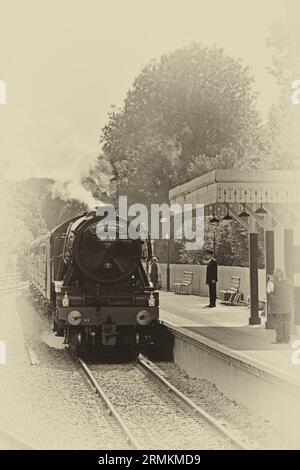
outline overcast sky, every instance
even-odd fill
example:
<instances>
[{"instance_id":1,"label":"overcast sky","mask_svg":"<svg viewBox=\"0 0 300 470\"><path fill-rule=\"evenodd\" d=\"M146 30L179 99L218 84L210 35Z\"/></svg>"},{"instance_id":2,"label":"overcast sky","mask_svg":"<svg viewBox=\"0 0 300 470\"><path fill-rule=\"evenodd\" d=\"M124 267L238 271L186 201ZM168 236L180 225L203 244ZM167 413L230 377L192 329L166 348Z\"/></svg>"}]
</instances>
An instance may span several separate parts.
<instances>
[{"instance_id":1,"label":"overcast sky","mask_svg":"<svg viewBox=\"0 0 300 470\"><path fill-rule=\"evenodd\" d=\"M271 62L271 52L265 45L269 25L282 16L283 7L287 0L0 0L0 79L7 83L7 105L0 105L0 159L9 160L11 164L8 177L20 179L32 176L45 176L63 179L77 175L81 167L95 158L99 152L98 143L100 132L107 119L107 114L112 104L120 105L128 89L141 68L151 59L195 41L222 46L232 57L241 57L245 63L251 66L256 79L256 88L260 92L259 105L261 111L265 116L270 105L277 100L278 89L264 68Z\"/></svg>"}]
</instances>

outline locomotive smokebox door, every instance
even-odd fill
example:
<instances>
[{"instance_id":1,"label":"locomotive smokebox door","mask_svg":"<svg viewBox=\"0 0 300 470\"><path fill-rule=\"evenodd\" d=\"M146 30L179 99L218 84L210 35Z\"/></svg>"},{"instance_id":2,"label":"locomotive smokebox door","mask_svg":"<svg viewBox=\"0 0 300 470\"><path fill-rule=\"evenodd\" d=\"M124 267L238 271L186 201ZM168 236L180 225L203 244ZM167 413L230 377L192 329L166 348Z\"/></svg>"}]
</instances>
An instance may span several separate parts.
<instances>
[{"instance_id":1,"label":"locomotive smokebox door","mask_svg":"<svg viewBox=\"0 0 300 470\"><path fill-rule=\"evenodd\" d=\"M112 322L110 318L108 318L105 323L102 324L102 345L107 346L115 346L116 344L116 334L117 336L116 329L116 324Z\"/></svg>"}]
</instances>

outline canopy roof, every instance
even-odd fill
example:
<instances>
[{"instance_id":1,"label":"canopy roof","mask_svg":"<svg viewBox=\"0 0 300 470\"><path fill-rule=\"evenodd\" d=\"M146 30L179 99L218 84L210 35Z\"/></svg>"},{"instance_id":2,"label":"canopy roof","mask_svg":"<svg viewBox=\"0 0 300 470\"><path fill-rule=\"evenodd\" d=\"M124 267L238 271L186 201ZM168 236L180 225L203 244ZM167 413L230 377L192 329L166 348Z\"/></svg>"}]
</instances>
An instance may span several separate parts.
<instances>
[{"instance_id":1,"label":"canopy roof","mask_svg":"<svg viewBox=\"0 0 300 470\"><path fill-rule=\"evenodd\" d=\"M187 204L190 203L208 205L218 203L267 203L284 204L289 203L293 204L300 203L300 170L254 170L250 171L237 169L231 170L215 170L187 182L174 188L169 191L169 198L171 203Z\"/></svg>"}]
</instances>

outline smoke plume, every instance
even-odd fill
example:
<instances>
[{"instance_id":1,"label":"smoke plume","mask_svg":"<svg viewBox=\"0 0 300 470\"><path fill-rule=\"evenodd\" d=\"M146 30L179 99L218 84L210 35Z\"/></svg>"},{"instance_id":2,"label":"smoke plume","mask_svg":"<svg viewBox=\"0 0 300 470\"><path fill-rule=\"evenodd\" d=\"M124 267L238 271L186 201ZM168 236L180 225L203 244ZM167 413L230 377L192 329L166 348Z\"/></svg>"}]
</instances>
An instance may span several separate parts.
<instances>
[{"instance_id":1,"label":"smoke plume","mask_svg":"<svg viewBox=\"0 0 300 470\"><path fill-rule=\"evenodd\" d=\"M88 209L94 209L97 205L101 204L101 201L96 200L89 191L85 189L80 181L74 181L56 181L52 188L52 197L54 198L58 197L64 201L68 201L73 199L78 201L87 205Z\"/></svg>"}]
</instances>

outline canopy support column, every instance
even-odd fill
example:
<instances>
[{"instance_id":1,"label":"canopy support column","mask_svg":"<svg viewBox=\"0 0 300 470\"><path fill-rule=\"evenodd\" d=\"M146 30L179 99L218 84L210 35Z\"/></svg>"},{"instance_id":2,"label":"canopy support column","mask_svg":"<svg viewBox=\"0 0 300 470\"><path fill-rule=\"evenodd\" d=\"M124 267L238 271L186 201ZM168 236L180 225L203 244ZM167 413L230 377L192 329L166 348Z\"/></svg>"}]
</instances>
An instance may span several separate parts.
<instances>
[{"instance_id":1,"label":"canopy support column","mask_svg":"<svg viewBox=\"0 0 300 470\"><path fill-rule=\"evenodd\" d=\"M249 325L256 325L261 324L261 320L259 316L259 311L258 304L259 300L258 293L258 232L249 232L249 259L250 281L250 309L251 315L249 319Z\"/></svg>"},{"instance_id":2,"label":"canopy support column","mask_svg":"<svg viewBox=\"0 0 300 470\"><path fill-rule=\"evenodd\" d=\"M275 266L275 259L274 255L275 253L275 249L274 230L265 230L265 259L266 281L266 286L270 275L273 275ZM265 329L274 329L274 320L270 310L270 303L268 300L268 295L266 292L266 306L265 310L266 314L266 318Z\"/></svg>"}]
</instances>

